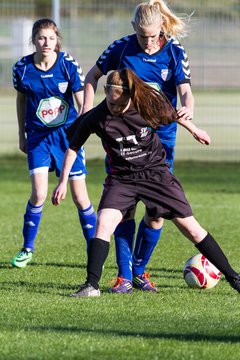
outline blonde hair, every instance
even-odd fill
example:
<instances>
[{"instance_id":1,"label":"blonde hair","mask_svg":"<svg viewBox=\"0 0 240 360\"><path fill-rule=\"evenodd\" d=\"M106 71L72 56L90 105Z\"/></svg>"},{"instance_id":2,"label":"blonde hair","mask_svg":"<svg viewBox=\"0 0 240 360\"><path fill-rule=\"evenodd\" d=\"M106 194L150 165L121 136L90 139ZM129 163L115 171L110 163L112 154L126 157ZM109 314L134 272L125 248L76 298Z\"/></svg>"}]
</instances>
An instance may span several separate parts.
<instances>
[{"instance_id":1,"label":"blonde hair","mask_svg":"<svg viewBox=\"0 0 240 360\"><path fill-rule=\"evenodd\" d=\"M106 83L106 93L107 95L111 88L115 90L119 95L128 96L132 101L136 110L152 128L156 128L163 124L168 124L177 120L177 114L171 103L166 96L150 86L143 81L131 70L127 68L122 68L124 69L114 71L108 75Z\"/></svg>"},{"instance_id":2,"label":"blonde hair","mask_svg":"<svg viewBox=\"0 0 240 360\"><path fill-rule=\"evenodd\" d=\"M150 0L147 2L141 3L136 6L132 22L141 27L149 26L149 25L161 23L162 31L167 40L173 37L174 38L179 39L186 36L188 31L188 26L185 21L180 18L173 13L163 0Z\"/></svg>"}]
</instances>

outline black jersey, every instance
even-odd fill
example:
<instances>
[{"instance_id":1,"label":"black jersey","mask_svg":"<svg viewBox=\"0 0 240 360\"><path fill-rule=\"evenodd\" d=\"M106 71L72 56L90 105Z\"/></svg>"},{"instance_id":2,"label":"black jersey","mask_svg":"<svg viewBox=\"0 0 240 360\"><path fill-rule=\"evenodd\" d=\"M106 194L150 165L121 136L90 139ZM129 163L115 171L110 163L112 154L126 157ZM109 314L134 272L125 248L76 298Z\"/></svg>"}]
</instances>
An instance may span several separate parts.
<instances>
[{"instance_id":1,"label":"black jersey","mask_svg":"<svg viewBox=\"0 0 240 360\"><path fill-rule=\"evenodd\" d=\"M111 114L107 106L106 100L103 100L100 104L93 109L79 117L69 132L68 136L71 137L69 147L74 150L79 150L93 132L101 139L103 146L107 154L109 170L110 173L136 172L137 171L155 167L161 165L165 165L166 161L165 151L158 136L134 108L129 109L125 112L117 116Z\"/></svg>"}]
</instances>

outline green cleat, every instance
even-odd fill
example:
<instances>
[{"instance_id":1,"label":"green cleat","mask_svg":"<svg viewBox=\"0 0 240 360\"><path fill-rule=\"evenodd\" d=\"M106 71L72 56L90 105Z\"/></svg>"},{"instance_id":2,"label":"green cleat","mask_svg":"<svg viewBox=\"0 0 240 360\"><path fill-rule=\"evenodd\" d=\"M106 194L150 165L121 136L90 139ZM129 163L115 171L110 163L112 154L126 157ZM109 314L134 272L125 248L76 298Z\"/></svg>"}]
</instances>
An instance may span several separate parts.
<instances>
[{"instance_id":1,"label":"green cleat","mask_svg":"<svg viewBox=\"0 0 240 360\"><path fill-rule=\"evenodd\" d=\"M15 256L11 262L12 266L19 268L23 268L31 261L32 257L32 252L25 248L22 248L19 252L16 257Z\"/></svg>"}]
</instances>

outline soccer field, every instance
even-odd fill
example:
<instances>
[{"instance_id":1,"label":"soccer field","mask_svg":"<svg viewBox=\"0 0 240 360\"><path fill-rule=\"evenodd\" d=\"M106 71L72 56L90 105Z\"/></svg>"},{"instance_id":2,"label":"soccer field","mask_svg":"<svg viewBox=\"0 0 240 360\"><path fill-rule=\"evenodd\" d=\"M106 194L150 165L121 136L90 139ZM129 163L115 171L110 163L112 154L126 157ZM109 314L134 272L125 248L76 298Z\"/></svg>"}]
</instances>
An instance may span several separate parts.
<instances>
[{"instance_id":1,"label":"soccer field","mask_svg":"<svg viewBox=\"0 0 240 360\"><path fill-rule=\"evenodd\" d=\"M184 129L179 127L177 138L176 155L176 160L205 160L209 161L213 160L222 161L240 161L240 124L239 120L240 104L240 92L236 91L225 91L221 92L211 91L207 91L203 92L195 91L195 111L194 122L197 126L205 129L211 137L212 141L211 146L204 146L199 143ZM0 101L0 112L4 115L0 117L0 154L18 153L18 148L17 123L15 105L15 99L13 95L11 96L1 96ZM86 151L87 159L103 157L104 153L100 141L93 135L87 142L85 147ZM96 104L104 97L100 92L96 99Z\"/></svg>"},{"instance_id":2,"label":"soccer field","mask_svg":"<svg viewBox=\"0 0 240 360\"><path fill-rule=\"evenodd\" d=\"M31 265L22 270L11 267L10 261L20 247L23 216L30 189L27 165L24 157L0 158L0 196L1 270L0 359L9 360L53 360L57 359L88 360L151 360L236 360L240 358L240 309L239 294L230 287L222 277L217 286L210 290L196 290L188 288L183 279L182 270L187 259L197 252L193 245L181 235L171 222L166 222L162 236L147 268L159 289L159 293L144 293L136 290L131 294L109 294L110 281L117 275L114 242L111 243L110 253L105 265L100 285L102 293L100 298L75 299L68 296L85 280L86 269L86 247L79 227L77 213L68 193L66 201L56 208L51 205L50 196L57 180L51 173L49 187L49 195L44 208L43 217L36 243L36 249ZM239 227L240 199L239 183L240 165L235 163L178 162L175 168L175 173L181 180L196 217L214 236L228 256L233 267L240 272L239 251L240 236ZM89 174L87 180L90 197L96 209L102 190L102 183L105 176L103 160L92 160L87 163ZM138 224L143 214L143 207L139 204L136 219Z\"/></svg>"}]
</instances>

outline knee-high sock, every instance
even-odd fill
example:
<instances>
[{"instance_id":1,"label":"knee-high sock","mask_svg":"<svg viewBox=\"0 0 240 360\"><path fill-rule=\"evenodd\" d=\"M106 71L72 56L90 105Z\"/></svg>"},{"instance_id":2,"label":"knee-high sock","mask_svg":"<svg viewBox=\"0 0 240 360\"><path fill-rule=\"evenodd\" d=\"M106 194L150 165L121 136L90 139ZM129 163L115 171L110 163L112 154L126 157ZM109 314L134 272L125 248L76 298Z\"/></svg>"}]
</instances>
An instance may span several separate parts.
<instances>
[{"instance_id":1,"label":"knee-high sock","mask_svg":"<svg viewBox=\"0 0 240 360\"><path fill-rule=\"evenodd\" d=\"M231 278L237 275L237 274L230 265L228 261L228 260L220 247L211 235L208 233L204 239L199 243L195 245L200 252L220 271L224 274L227 279Z\"/></svg>"},{"instance_id":2,"label":"knee-high sock","mask_svg":"<svg viewBox=\"0 0 240 360\"><path fill-rule=\"evenodd\" d=\"M92 203L87 209L83 210L78 209L79 220L82 228L83 234L86 240L87 244L87 253L89 253L90 240L94 237L95 233L96 223L96 215L93 208Z\"/></svg>"},{"instance_id":3,"label":"knee-high sock","mask_svg":"<svg viewBox=\"0 0 240 360\"><path fill-rule=\"evenodd\" d=\"M145 268L150 259L152 253L154 249L157 244L161 234L162 228L158 229L153 229L148 227L145 223L143 219L142 219L141 223L140 223L136 240L133 257L133 276L144 274Z\"/></svg>"},{"instance_id":4,"label":"knee-high sock","mask_svg":"<svg viewBox=\"0 0 240 360\"><path fill-rule=\"evenodd\" d=\"M109 242L103 240L98 238L93 238L90 242L90 243L87 268L87 277L86 282L91 284L95 289L96 289L100 288L98 284L101 277L103 265L108 255L110 246Z\"/></svg>"},{"instance_id":5,"label":"knee-high sock","mask_svg":"<svg viewBox=\"0 0 240 360\"><path fill-rule=\"evenodd\" d=\"M136 225L134 219L130 219L122 222L118 225L114 233L116 256L118 268L118 277L122 276L124 278L132 281L132 255L134 238Z\"/></svg>"},{"instance_id":6,"label":"knee-high sock","mask_svg":"<svg viewBox=\"0 0 240 360\"><path fill-rule=\"evenodd\" d=\"M34 243L38 230L42 214L43 205L37 206L33 206L28 200L28 202L24 216L23 234L24 242L23 247L28 249L32 251L33 253L34 249Z\"/></svg>"}]
</instances>

